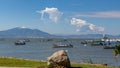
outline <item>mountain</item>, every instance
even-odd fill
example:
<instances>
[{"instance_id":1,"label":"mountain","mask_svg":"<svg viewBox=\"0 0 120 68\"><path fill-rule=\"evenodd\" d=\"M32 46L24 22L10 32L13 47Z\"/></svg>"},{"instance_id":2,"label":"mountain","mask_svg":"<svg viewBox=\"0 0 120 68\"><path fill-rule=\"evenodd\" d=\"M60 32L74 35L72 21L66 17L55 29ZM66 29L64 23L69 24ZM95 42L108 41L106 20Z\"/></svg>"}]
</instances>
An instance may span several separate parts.
<instances>
[{"instance_id":1,"label":"mountain","mask_svg":"<svg viewBox=\"0 0 120 68\"><path fill-rule=\"evenodd\" d=\"M29 38L33 37L31 38L35 37L37 38L40 37L52 37L54 36L50 34L39 30L38 29L34 29L24 28L17 27L15 28L3 31L0 31L0 37L3 38L17 38L15 37L25 38L29 37Z\"/></svg>"},{"instance_id":2,"label":"mountain","mask_svg":"<svg viewBox=\"0 0 120 68\"><path fill-rule=\"evenodd\" d=\"M0 31L0 38L102 38L103 35L101 34L88 34L74 35L52 35L50 34L37 29L24 28L16 27L17 28L7 29L9 30ZM106 34L107 37L110 38L120 38L120 35L115 35L117 36L111 35Z\"/></svg>"}]
</instances>

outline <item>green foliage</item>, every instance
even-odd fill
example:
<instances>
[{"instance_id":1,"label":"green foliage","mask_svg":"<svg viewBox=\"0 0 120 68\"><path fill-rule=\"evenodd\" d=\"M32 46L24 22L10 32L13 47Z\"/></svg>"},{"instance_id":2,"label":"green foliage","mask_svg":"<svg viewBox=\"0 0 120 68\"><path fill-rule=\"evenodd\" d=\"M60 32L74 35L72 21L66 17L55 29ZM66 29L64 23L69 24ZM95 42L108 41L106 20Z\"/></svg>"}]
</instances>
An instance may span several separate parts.
<instances>
[{"instance_id":1,"label":"green foliage","mask_svg":"<svg viewBox=\"0 0 120 68\"><path fill-rule=\"evenodd\" d=\"M117 49L118 54L120 54L120 45L118 46L116 46L116 51Z\"/></svg>"},{"instance_id":2,"label":"green foliage","mask_svg":"<svg viewBox=\"0 0 120 68\"><path fill-rule=\"evenodd\" d=\"M119 53L120 55L120 45L116 46L117 47L113 50L114 54L114 55L116 58Z\"/></svg>"}]
</instances>

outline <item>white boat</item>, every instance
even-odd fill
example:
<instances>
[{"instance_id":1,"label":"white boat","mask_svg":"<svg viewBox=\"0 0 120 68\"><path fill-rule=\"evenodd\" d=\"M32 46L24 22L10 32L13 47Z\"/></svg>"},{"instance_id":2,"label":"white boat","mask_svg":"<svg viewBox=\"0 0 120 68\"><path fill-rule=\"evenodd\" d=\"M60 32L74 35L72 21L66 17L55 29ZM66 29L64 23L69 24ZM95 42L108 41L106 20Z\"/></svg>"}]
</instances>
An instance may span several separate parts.
<instances>
[{"instance_id":1,"label":"white boat","mask_svg":"<svg viewBox=\"0 0 120 68\"><path fill-rule=\"evenodd\" d=\"M69 43L70 44L60 43L55 43L57 44L53 44L53 48L73 48L73 45Z\"/></svg>"},{"instance_id":2,"label":"white boat","mask_svg":"<svg viewBox=\"0 0 120 68\"><path fill-rule=\"evenodd\" d=\"M24 40L19 40L15 42L15 45L25 45L26 44Z\"/></svg>"}]
</instances>

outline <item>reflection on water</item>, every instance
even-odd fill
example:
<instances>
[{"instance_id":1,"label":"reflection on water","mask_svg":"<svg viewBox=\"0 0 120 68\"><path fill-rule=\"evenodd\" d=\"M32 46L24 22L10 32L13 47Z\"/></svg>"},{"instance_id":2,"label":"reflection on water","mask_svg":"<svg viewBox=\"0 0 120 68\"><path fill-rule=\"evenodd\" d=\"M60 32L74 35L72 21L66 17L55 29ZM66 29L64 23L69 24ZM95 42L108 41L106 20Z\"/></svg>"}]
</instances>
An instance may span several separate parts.
<instances>
[{"instance_id":1,"label":"reflection on water","mask_svg":"<svg viewBox=\"0 0 120 68\"><path fill-rule=\"evenodd\" d=\"M80 62L85 62L100 63L106 63L111 66L116 65L116 60L114 58L113 54L112 49L103 49L103 47L101 46L92 46L88 45L84 44L86 45L81 44L81 39L68 39L73 46L74 44L74 47L72 48L52 48L53 44L62 40L63 39L55 39L51 40L41 39L43 40L39 39L30 39L30 42L26 42L26 45L18 46L14 45L14 42L17 40L15 39L5 39L0 41L0 56L15 57L20 58L31 59L44 60L46 61L49 56L54 52L58 50L62 50L60 49L66 50L71 61ZM120 67L120 57L118 57L118 60L117 65L118 63Z\"/></svg>"}]
</instances>

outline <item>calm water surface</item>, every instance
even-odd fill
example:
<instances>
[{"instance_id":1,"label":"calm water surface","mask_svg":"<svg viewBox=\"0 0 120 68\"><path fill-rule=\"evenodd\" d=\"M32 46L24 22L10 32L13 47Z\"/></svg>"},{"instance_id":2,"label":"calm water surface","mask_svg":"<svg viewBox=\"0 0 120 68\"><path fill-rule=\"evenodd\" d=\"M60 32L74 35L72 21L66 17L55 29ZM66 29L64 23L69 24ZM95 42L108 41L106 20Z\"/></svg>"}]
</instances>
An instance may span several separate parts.
<instances>
[{"instance_id":1,"label":"calm water surface","mask_svg":"<svg viewBox=\"0 0 120 68\"><path fill-rule=\"evenodd\" d=\"M106 63L111 66L117 66L115 65L119 66L118 65L120 66L120 57L118 57L118 61L115 60L113 54L112 49L103 49L102 46L91 46L89 45L85 46L81 44L80 43L81 40L79 39L67 39L75 46L72 48L52 48L53 44L60 41L61 40L63 39L55 39L52 41L46 41L42 39L43 40L39 39L30 39L30 42L27 42L26 45L17 45L19 46L14 45L14 41L15 43L16 39L3 39L5 40L1 40L0 43L0 56L14 57L19 58L31 59L42 60L46 61L49 56L56 51L61 50L66 50L71 61L78 62L88 62L92 61L92 63Z\"/></svg>"}]
</instances>

